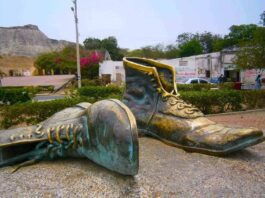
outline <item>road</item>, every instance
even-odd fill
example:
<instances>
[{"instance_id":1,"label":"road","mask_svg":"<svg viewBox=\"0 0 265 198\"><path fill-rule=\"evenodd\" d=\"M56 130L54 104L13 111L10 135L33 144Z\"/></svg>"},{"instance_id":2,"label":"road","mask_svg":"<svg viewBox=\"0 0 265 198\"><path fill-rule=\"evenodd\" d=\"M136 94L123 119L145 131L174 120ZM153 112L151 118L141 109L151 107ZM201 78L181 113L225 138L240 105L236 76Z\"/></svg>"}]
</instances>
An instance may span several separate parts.
<instances>
[{"instance_id":1,"label":"road","mask_svg":"<svg viewBox=\"0 0 265 198\"><path fill-rule=\"evenodd\" d=\"M33 100L36 101L40 102L44 101L48 101L57 99L61 99L65 98L65 95L38 95L34 97Z\"/></svg>"}]
</instances>

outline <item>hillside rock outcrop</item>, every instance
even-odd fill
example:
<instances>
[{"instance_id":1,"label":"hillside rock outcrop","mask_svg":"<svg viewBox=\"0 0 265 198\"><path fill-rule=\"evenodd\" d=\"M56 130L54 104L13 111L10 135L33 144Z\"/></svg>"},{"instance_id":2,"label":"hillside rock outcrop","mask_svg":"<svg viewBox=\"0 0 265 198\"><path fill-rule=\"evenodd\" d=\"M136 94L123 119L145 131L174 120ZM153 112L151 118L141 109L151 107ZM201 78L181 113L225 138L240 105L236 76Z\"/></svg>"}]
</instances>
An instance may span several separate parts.
<instances>
[{"instance_id":1,"label":"hillside rock outcrop","mask_svg":"<svg viewBox=\"0 0 265 198\"><path fill-rule=\"evenodd\" d=\"M38 26L34 25L24 25L26 26L4 27L0 27L0 55L23 56L34 57L42 53L53 51L61 50L63 48L68 45L74 45L74 43L68 41L51 39L47 37L44 33L39 30Z\"/></svg>"}]
</instances>

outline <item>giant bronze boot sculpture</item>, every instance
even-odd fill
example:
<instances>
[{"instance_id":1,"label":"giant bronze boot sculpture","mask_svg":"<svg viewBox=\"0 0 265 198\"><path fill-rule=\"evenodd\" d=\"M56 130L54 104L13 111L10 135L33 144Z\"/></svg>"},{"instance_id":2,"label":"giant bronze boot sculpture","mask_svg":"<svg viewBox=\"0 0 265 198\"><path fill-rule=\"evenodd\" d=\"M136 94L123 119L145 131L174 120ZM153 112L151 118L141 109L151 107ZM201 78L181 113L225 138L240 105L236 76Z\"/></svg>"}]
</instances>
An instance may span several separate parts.
<instances>
[{"instance_id":1,"label":"giant bronze boot sculpture","mask_svg":"<svg viewBox=\"0 0 265 198\"><path fill-rule=\"evenodd\" d=\"M153 60L141 58L123 58L126 75L126 89L124 95L123 101L132 111L136 118L139 132L159 139L166 143L182 148L188 151L197 152L213 155L224 155L264 141L263 132L255 128L229 128L211 121L204 117L203 113L193 106L181 100L177 91L176 82L176 76L175 69L170 66Z\"/></svg>"},{"instance_id":2,"label":"giant bronze boot sculpture","mask_svg":"<svg viewBox=\"0 0 265 198\"><path fill-rule=\"evenodd\" d=\"M94 162L111 170L126 175L134 175L138 173L139 159L138 136L135 118L129 109L124 104L117 100L104 100L93 104L85 103L81 103L74 107L66 109L55 114L45 121L35 126L0 131L0 166L12 165L20 163L19 167L33 163L37 161L59 157L86 157Z\"/></svg>"}]
</instances>

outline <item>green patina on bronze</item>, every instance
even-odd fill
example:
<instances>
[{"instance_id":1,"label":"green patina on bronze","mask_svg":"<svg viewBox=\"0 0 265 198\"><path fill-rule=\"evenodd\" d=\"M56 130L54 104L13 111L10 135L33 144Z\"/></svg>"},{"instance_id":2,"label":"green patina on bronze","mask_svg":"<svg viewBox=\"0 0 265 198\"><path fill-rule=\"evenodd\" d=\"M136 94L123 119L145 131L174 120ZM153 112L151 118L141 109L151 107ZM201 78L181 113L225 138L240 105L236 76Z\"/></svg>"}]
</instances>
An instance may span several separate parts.
<instances>
[{"instance_id":1,"label":"green patina on bronze","mask_svg":"<svg viewBox=\"0 0 265 198\"><path fill-rule=\"evenodd\" d=\"M111 170L126 175L133 175L137 174L139 165L139 149L136 122L134 117L130 110L124 104L117 100L105 100L92 104L86 103L82 103L74 107L66 109L57 113L45 121L36 126L0 131L0 166L13 165L19 163L23 163L18 166L27 165L41 160L58 158L59 157L86 157L94 162Z\"/></svg>"},{"instance_id":2,"label":"green patina on bronze","mask_svg":"<svg viewBox=\"0 0 265 198\"><path fill-rule=\"evenodd\" d=\"M139 132L159 139L167 143L184 149L190 151L198 152L213 155L223 155L240 150L247 147L264 141L265 139L261 130L254 128L231 128L217 124L207 119L199 109L190 104L185 103L180 97L177 91L176 80L176 72L174 68L168 65L153 60L142 58L123 58L126 75L126 89L124 94L123 101L132 111L136 118Z\"/></svg>"}]
</instances>

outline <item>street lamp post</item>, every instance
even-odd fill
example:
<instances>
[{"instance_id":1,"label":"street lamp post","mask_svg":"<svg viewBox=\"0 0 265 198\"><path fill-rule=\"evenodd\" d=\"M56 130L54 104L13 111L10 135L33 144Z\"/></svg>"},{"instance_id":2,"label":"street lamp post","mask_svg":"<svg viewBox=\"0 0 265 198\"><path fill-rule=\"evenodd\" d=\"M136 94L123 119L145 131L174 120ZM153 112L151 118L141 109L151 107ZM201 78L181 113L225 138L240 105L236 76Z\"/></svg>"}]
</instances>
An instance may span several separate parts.
<instances>
[{"instance_id":1,"label":"street lamp post","mask_svg":"<svg viewBox=\"0 0 265 198\"><path fill-rule=\"evenodd\" d=\"M78 25L77 8L77 0L73 0L74 7L71 7L72 12L73 10L75 22L76 36L76 52L77 68L77 74L78 88L81 88L81 76L80 65L80 61L79 44L79 38Z\"/></svg>"}]
</instances>

